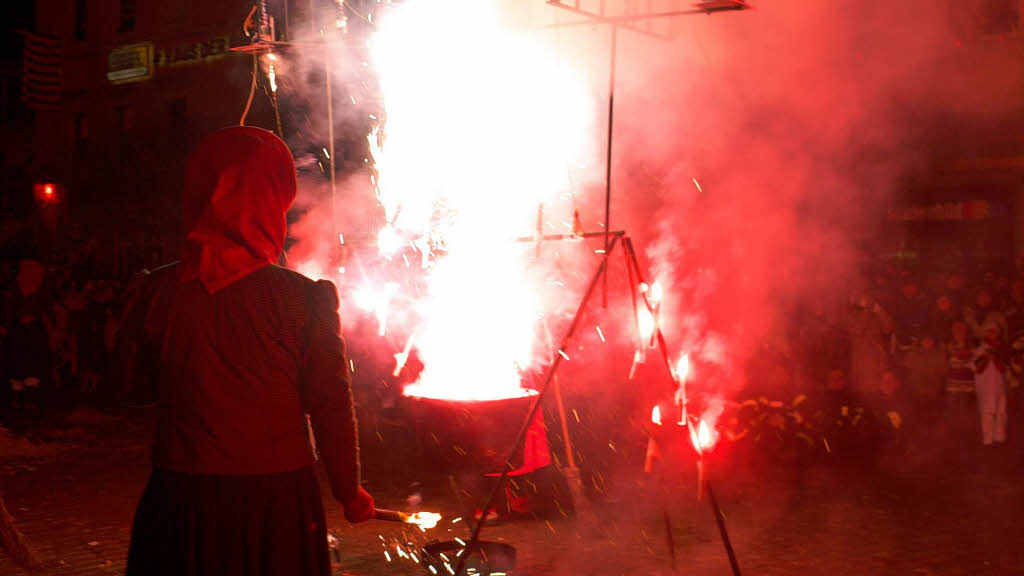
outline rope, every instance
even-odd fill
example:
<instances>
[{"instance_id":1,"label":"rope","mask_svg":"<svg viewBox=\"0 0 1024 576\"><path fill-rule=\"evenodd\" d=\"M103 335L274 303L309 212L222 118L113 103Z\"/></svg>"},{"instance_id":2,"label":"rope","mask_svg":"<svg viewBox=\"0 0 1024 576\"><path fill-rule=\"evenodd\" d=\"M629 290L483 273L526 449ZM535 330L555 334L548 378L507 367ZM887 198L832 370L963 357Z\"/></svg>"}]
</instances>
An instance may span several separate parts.
<instances>
[{"instance_id":1,"label":"rope","mask_svg":"<svg viewBox=\"0 0 1024 576\"><path fill-rule=\"evenodd\" d=\"M244 126L249 111L252 103L257 82L258 64L257 58L254 54L253 59L252 81L249 94L241 117L239 123L240 126Z\"/></svg>"}]
</instances>

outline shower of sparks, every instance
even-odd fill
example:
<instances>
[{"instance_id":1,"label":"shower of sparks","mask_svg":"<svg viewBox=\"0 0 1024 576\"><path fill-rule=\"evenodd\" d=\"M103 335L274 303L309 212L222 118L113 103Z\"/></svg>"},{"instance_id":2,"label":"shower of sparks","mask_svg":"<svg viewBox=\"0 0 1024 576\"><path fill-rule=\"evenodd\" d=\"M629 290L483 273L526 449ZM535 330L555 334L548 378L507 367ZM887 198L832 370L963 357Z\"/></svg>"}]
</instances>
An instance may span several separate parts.
<instances>
[{"instance_id":1,"label":"shower of sparks","mask_svg":"<svg viewBox=\"0 0 1024 576\"><path fill-rule=\"evenodd\" d=\"M393 293L378 288L370 308L377 316L382 335L393 307L405 306L393 329L416 336L415 351L423 366L415 382L404 389L405 395L463 401L492 400L529 395L522 387L522 373L546 359L537 345L538 324L551 291L541 271L530 267L534 247L514 241L534 227L538 205L552 206L574 192L566 166L581 166L590 141L590 97L584 82L538 34L504 26L495 0L406 0L382 12L369 45L386 113L377 115L368 142L373 159L374 183L386 224L376 233L380 255L406 262L421 276L420 289ZM412 351L404 351L395 364L397 373ZM470 121L454 130L453 118Z\"/></svg>"}]
</instances>

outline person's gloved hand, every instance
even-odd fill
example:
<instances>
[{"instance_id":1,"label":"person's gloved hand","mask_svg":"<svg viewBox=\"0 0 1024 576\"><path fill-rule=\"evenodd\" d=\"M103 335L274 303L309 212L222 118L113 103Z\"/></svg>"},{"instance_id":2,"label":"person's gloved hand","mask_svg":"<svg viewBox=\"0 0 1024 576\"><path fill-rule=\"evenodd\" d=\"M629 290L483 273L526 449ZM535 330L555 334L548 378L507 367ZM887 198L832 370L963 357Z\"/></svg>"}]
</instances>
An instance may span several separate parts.
<instances>
[{"instance_id":1,"label":"person's gloved hand","mask_svg":"<svg viewBox=\"0 0 1024 576\"><path fill-rule=\"evenodd\" d=\"M343 504L345 518L351 523L361 523L374 517L374 502L373 498L367 491L360 487L355 497L350 501Z\"/></svg>"}]
</instances>

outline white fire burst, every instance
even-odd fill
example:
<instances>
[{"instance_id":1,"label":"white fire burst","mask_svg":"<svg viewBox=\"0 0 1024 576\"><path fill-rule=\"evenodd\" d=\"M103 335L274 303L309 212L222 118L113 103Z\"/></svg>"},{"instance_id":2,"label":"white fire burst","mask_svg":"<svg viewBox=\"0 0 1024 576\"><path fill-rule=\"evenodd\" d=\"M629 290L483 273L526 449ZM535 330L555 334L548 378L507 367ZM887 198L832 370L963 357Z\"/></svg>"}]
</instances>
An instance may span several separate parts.
<instances>
[{"instance_id":1,"label":"white fire burst","mask_svg":"<svg viewBox=\"0 0 1024 576\"><path fill-rule=\"evenodd\" d=\"M569 175L586 155L592 104L584 83L530 32L505 28L494 0L409 0L383 13L371 43L372 60L379 76L386 114L370 139L377 174L376 183L387 221L381 248L390 254L410 244L431 257L422 259L427 289L413 304L416 326L408 326L425 369L416 383L406 388L407 395L458 400L489 400L523 395L521 371L533 364L536 323L544 313L544 281L527 267L533 246L514 243L516 237L533 233L537 208L571 192Z\"/></svg>"}]
</instances>

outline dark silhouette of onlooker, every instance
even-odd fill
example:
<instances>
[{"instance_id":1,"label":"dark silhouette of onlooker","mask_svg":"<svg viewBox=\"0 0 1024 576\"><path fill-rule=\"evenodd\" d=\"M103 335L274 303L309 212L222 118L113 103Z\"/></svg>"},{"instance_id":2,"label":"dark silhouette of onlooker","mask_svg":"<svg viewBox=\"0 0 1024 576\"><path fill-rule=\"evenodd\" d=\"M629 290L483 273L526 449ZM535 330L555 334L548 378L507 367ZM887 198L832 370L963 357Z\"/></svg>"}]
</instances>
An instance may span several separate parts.
<instances>
[{"instance_id":1,"label":"dark silhouette of onlooker","mask_svg":"<svg viewBox=\"0 0 1024 576\"><path fill-rule=\"evenodd\" d=\"M946 410L951 431L960 436L969 429L974 419L975 388L974 359L974 343L965 321L958 321L953 324L951 331L951 339L947 346L947 358L949 365L945 386Z\"/></svg>"},{"instance_id":2,"label":"dark silhouette of onlooker","mask_svg":"<svg viewBox=\"0 0 1024 576\"><path fill-rule=\"evenodd\" d=\"M907 392L912 398L913 410L915 414L923 418L928 418L936 415L938 403L946 386L946 378L949 366L945 350L938 345L934 337L929 334L924 334L919 343L907 351L904 360L906 371Z\"/></svg>"},{"instance_id":3,"label":"dark silhouette of onlooker","mask_svg":"<svg viewBox=\"0 0 1024 576\"><path fill-rule=\"evenodd\" d=\"M868 395L877 389L882 377L889 369L889 342L893 327L892 319L873 296L864 293L855 299L848 321L848 328L850 340L851 383L854 394Z\"/></svg>"},{"instance_id":4,"label":"dark silhouette of onlooker","mask_svg":"<svg viewBox=\"0 0 1024 576\"><path fill-rule=\"evenodd\" d=\"M929 328L928 321L929 306L918 285L912 278L907 278L901 289L901 295L893 309L893 314L896 325L898 341L901 346L909 346L917 342L925 331Z\"/></svg>"},{"instance_id":5,"label":"dark silhouette of onlooker","mask_svg":"<svg viewBox=\"0 0 1024 576\"><path fill-rule=\"evenodd\" d=\"M948 342L950 338L952 327L955 322L961 319L959 313L955 308L952 299L947 295L940 295L936 300L933 308L929 316L930 332L938 336L941 342Z\"/></svg>"}]
</instances>

